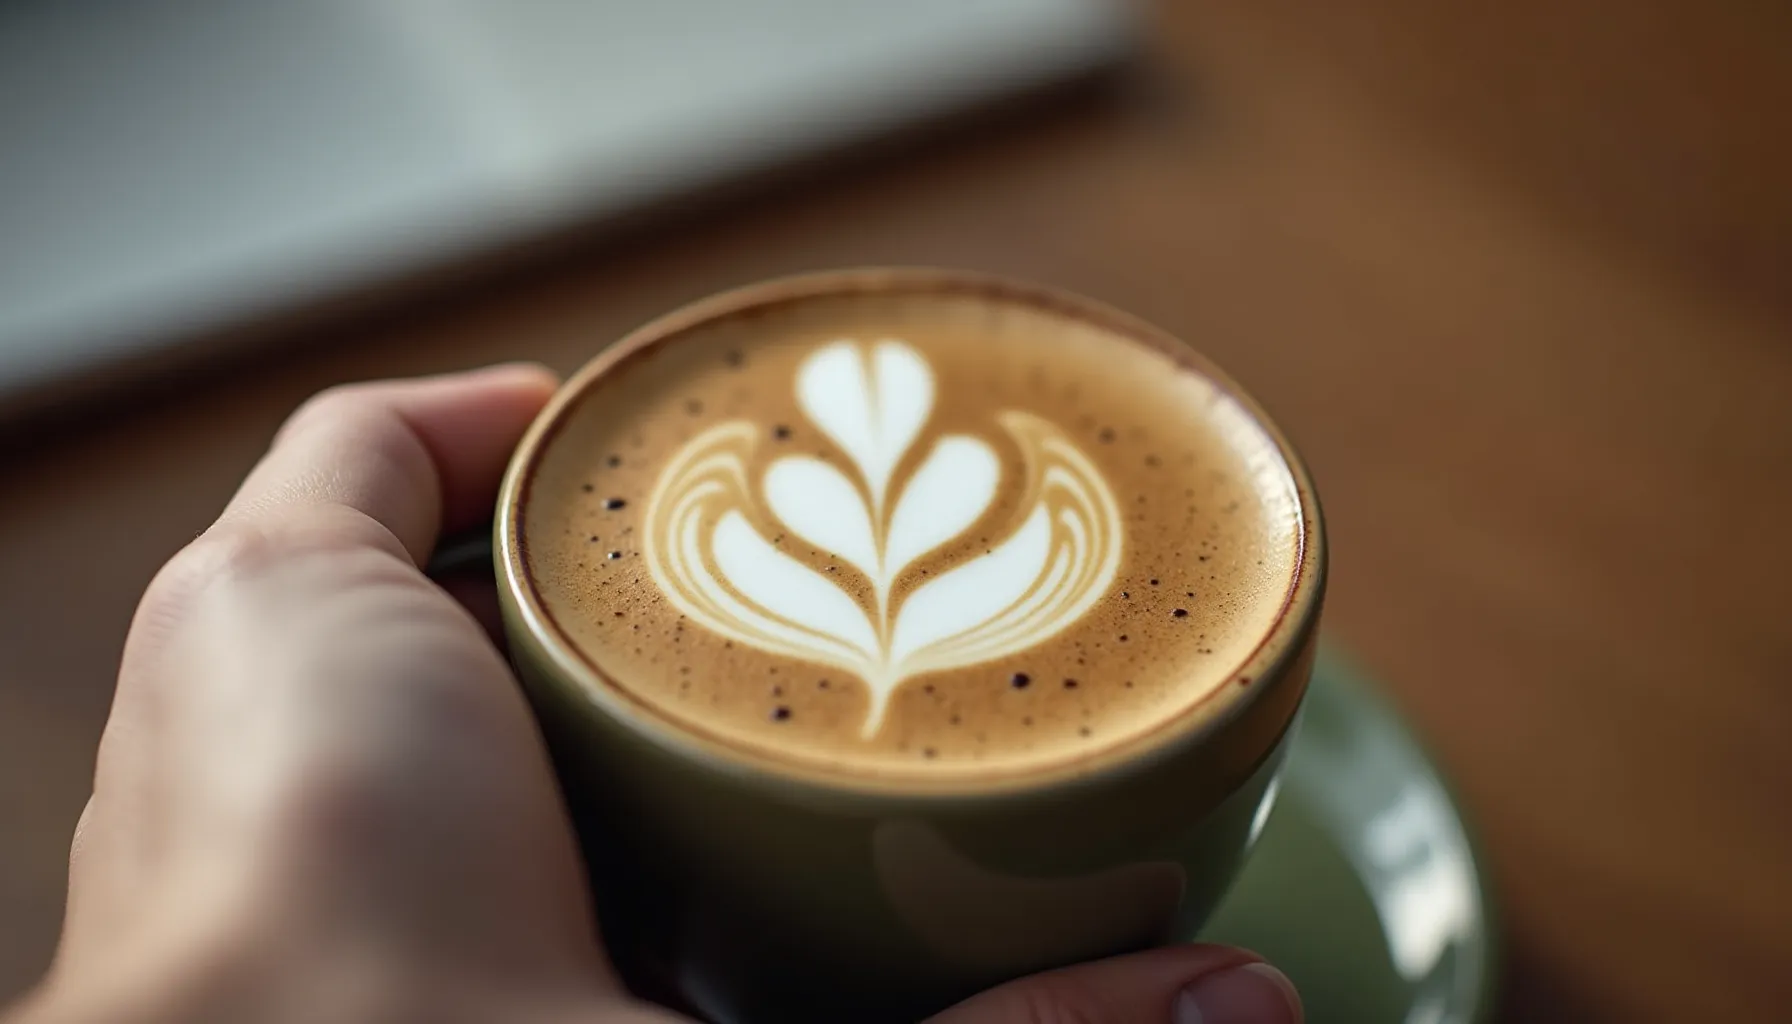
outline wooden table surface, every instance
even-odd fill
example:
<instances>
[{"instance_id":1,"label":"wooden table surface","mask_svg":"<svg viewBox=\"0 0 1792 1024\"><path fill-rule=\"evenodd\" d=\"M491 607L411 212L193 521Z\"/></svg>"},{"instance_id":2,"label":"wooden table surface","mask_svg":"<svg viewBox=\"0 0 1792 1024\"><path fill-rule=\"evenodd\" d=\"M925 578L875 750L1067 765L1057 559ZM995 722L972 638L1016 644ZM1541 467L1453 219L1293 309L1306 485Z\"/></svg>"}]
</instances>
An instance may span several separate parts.
<instances>
[{"instance_id":1,"label":"wooden table surface","mask_svg":"<svg viewBox=\"0 0 1792 1024\"><path fill-rule=\"evenodd\" d=\"M1509 935L1502 1015L1514 1021L1783 1021L1792 1003L1792 678L1792 331L1792 8L1763 2L1433 4L1425 1L1170 3L1159 6L1141 74L1119 92L896 153L651 233L578 245L536 268L303 337L292 350L15 447L0 464L0 1000L29 984L49 959L61 910L66 840L83 802L124 629L138 592L161 561L204 526L294 403L330 382L532 357L567 370L631 325L705 292L796 269L875 262L949 263L1019 274L1087 292L1142 314L1204 347L1255 390L1304 447L1318 478L1336 545L1327 630L1376 672L1436 749L1483 833Z\"/></svg>"}]
</instances>

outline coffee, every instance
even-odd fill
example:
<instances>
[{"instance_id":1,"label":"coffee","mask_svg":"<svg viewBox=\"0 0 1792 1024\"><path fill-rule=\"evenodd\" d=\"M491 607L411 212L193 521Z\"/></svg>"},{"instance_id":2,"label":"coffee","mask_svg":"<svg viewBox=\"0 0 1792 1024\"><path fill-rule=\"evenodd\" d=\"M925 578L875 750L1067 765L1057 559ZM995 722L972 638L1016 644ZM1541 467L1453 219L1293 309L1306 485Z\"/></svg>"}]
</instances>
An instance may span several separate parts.
<instances>
[{"instance_id":1,"label":"coffee","mask_svg":"<svg viewBox=\"0 0 1792 1024\"><path fill-rule=\"evenodd\" d=\"M616 693L677 731L773 771L864 783L948 788L1063 769L1148 742L1167 725L1216 715L1253 682L1238 672L1282 615L1300 565L1303 527L1294 477L1273 440L1196 358L1126 322L995 287L916 286L804 296L699 318L608 366L560 417L529 479L519 518L528 581L552 626Z\"/></svg>"}]
</instances>

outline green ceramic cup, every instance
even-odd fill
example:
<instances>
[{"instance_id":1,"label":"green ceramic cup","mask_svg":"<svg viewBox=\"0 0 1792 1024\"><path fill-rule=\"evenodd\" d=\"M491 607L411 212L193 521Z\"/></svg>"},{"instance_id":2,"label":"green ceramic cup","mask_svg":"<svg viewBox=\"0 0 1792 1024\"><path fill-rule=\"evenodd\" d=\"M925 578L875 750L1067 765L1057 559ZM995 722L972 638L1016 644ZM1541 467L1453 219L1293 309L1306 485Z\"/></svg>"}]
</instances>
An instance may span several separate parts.
<instances>
[{"instance_id":1,"label":"green ceramic cup","mask_svg":"<svg viewBox=\"0 0 1792 1024\"><path fill-rule=\"evenodd\" d=\"M1280 432L1230 379L1173 337L1095 302L1006 280L949 271L868 269L772 281L706 300L647 325L609 348L569 380L532 428L516 454L503 487L495 528L496 568L511 654L546 738L584 850L603 934L631 986L681 1002L721 1023L914 1021L987 987L1039 970L1147 947L1194 933L1225 892L1265 820L1312 666L1326 570L1320 513L1307 472ZM1296 576L1279 619L1203 715L1165 722L1143 739L1069 769L946 791L916 792L783 774L651 716L617 693L559 632L527 573L523 528L532 475L562 416L618 361L706 322L810 295L947 288L1096 321L1194 366L1232 394L1279 447L1299 491L1301 543Z\"/></svg>"}]
</instances>

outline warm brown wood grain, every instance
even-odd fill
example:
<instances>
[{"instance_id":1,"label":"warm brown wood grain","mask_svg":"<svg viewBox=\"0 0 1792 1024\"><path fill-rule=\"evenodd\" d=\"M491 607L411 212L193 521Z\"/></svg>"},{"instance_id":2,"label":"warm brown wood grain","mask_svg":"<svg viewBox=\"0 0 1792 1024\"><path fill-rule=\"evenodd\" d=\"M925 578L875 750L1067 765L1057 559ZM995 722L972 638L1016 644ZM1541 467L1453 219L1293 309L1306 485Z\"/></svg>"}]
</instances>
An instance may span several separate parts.
<instances>
[{"instance_id":1,"label":"warm brown wood grain","mask_svg":"<svg viewBox=\"0 0 1792 1024\"><path fill-rule=\"evenodd\" d=\"M848 263L945 262L1030 276L1114 301L1196 341L1256 390L1303 445L1318 476L1336 544L1328 629L1378 672L1440 753L1485 836L1510 933L1504 1016L1515 1021L1783 1021L1792 1001L1792 436L1792 8L1761 2L1439 4L1409 0L1330 5L1239 1L1161 6L1144 83L1119 97L908 154L617 245L589 246L545 267L307 341L303 350L41 440L6 458L0 516L0 999L30 983L49 958L60 913L66 839L82 804L122 635L136 595L160 561L204 525L292 404L329 382L527 357L568 369L626 328L695 295L784 271Z\"/></svg>"}]
</instances>

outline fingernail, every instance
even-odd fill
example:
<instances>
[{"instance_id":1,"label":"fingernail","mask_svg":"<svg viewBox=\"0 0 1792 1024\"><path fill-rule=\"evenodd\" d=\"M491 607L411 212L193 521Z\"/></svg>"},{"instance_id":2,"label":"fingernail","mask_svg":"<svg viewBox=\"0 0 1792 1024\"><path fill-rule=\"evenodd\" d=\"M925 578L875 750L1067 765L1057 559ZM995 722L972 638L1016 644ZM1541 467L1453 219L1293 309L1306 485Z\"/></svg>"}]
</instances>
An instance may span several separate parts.
<instances>
[{"instance_id":1,"label":"fingernail","mask_svg":"<svg viewBox=\"0 0 1792 1024\"><path fill-rule=\"evenodd\" d=\"M1173 1024L1300 1024L1302 1017L1299 1001L1292 984L1282 973L1265 963L1250 963L1203 976L1181 991L1175 1002Z\"/></svg>"}]
</instances>

